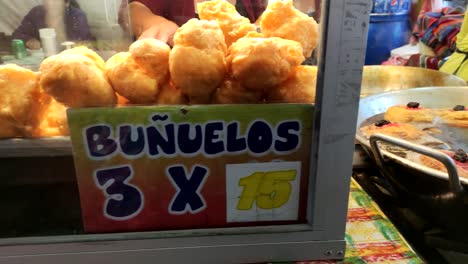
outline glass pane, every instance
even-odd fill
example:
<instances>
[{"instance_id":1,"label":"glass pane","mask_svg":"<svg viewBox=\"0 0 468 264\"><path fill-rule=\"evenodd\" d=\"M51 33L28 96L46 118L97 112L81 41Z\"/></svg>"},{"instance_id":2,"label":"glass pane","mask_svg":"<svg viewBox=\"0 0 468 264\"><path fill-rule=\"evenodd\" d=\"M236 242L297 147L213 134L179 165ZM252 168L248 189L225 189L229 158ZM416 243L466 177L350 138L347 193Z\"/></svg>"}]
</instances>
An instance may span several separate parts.
<instances>
[{"instance_id":1,"label":"glass pane","mask_svg":"<svg viewBox=\"0 0 468 264\"><path fill-rule=\"evenodd\" d=\"M209 164L209 169L223 176L245 170L246 176L230 182L224 178L216 182L198 182L197 189L205 185L214 190L230 184L233 202L213 202L226 213L222 217L209 215L193 225L200 229L207 221L210 227L300 224L306 223L307 191L317 68L317 53L320 36L319 27L320 1L180 1L171 1L163 8L151 1L102 0L98 1L68 0L20 1L16 3L0 0L0 90L6 91L7 99L1 102L6 112L0 116L0 162L0 207L9 216L0 219L0 238L69 235L110 232L167 230L190 227L191 222L182 220L159 226L145 223L160 212L145 213L147 219L124 222L141 213L143 203L173 214L195 214L204 208L174 205L183 184L171 178L170 165L178 162L188 167L194 157ZM208 149L206 141L191 153L201 123L203 134L209 125L218 126L223 143ZM156 189L150 174L156 171L165 183L158 184L171 193L161 198L167 205L155 205L143 197ZM177 127L164 126L167 139L160 135L160 125L151 127L152 123L163 122L167 116L151 114L157 108L135 108L139 106L157 106L176 121ZM117 167L127 165L120 175L109 174L109 166ZM171 153L170 135L177 139L177 154ZM101 215L115 222L105 227L107 222L91 221ZM187 116L194 125L186 130L182 127ZM261 163L261 174L251 170L254 163ZM111 125L109 135L104 136L107 126L98 126L99 122ZM136 147L140 139L147 141L141 150ZM188 144L179 147L184 136L184 130ZM122 128L126 120L135 126ZM132 169L146 163L147 169ZM136 195L126 204L126 195ZM161 137L156 143L149 135ZM89 128L100 131L88 134ZM218 193L220 201L228 199ZM251 165L237 167L238 163ZM102 136L110 140L101 142Z\"/></svg>"}]
</instances>

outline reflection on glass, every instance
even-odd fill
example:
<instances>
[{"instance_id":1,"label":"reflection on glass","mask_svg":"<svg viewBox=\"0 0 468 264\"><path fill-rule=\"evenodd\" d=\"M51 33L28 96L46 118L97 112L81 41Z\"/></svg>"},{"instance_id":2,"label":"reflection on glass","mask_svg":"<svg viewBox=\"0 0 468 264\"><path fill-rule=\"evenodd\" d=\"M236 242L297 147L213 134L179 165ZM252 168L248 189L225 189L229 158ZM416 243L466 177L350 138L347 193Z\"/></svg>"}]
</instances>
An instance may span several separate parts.
<instances>
[{"instance_id":1,"label":"reflection on glass","mask_svg":"<svg viewBox=\"0 0 468 264\"><path fill-rule=\"evenodd\" d=\"M122 10L127 13L118 14L120 4L128 1L114 0L88 1L84 0L37 0L13 1L0 0L0 64L16 64L36 71L40 63L44 58L75 46L87 46L95 50L105 59L120 51L128 49L131 38L130 33L119 25L118 18L129 20L128 10ZM12 44L21 45L19 39L27 50L27 56L16 56Z\"/></svg>"}]
</instances>

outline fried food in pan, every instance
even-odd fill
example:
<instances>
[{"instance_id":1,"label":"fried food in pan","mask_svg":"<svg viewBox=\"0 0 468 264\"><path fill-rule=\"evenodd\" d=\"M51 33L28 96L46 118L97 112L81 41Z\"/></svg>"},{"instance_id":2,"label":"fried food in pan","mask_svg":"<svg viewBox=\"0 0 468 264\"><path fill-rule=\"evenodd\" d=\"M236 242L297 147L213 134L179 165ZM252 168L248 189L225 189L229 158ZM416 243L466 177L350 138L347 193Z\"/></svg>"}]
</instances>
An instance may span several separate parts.
<instances>
[{"instance_id":1,"label":"fried food in pan","mask_svg":"<svg viewBox=\"0 0 468 264\"><path fill-rule=\"evenodd\" d=\"M448 155L453 159L457 169L459 176L466 178L468 178L468 160L466 152L462 150L458 150L454 152L452 151L441 151ZM428 167L439 171L446 172L447 172L447 170L444 164L434 159L424 155L418 155L419 157L419 161L424 165Z\"/></svg>"},{"instance_id":2,"label":"fried food in pan","mask_svg":"<svg viewBox=\"0 0 468 264\"><path fill-rule=\"evenodd\" d=\"M368 137L372 136L371 135L379 133L411 141L416 141L421 139L426 135L423 131L414 126L409 124L399 123L393 123L386 120L382 120L377 123L365 126L360 129L362 133Z\"/></svg>"},{"instance_id":3,"label":"fried food in pan","mask_svg":"<svg viewBox=\"0 0 468 264\"><path fill-rule=\"evenodd\" d=\"M421 107L419 103L415 102L411 102L406 105L401 105L393 106L388 108L385 114L385 119L393 122L400 123L408 123L412 122L421 123L433 123L435 116L433 110L426 108Z\"/></svg>"},{"instance_id":4,"label":"fried food in pan","mask_svg":"<svg viewBox=\"0 0 468 264\"><path fill-rule=\"evenodd\" d=\"M468 109L463 105L457 105L451 109L446 109L438 112L442 122L449 125L468 128Z\"/></svg>"}]
</instances>

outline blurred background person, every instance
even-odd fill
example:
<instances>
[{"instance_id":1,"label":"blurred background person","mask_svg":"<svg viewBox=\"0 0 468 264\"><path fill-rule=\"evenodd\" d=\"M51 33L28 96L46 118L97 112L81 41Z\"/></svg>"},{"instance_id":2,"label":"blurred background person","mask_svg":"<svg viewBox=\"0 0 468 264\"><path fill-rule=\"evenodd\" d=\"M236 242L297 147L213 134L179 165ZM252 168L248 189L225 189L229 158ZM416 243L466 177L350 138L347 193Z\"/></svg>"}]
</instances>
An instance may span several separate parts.
<instances>
[{"instance_id":1,"label":"blurred background person","mask_svg":"<svg viewBox=\"0 0 468 264\"><path fill-rule=\"evenodd\" d=\"M54 28L56 32L57 42L61 43L68 40L73 41L88 41L93 39L89 29L89 27L86 15L80 8L79 4L74 0L44 0L42 5L32 8L24 18L18 28L13 32L12 37L14 39L20 39L24 41L27 48L32 49L40 49L41 45L39 33L39 29L46 28Z\"/></svg>"},{"instance_id":2,"label":"blurred background person","mask_svg":"<svg viewBox=\"0 0 468 264\"><path fill-rule=\"evenodd\" d=\"M131 0L127 6L127 0L122 0L119 12L119 23L124 30L128 31L131 29L136 39L149 38L155 38L171 45L173 36L178 28L190 19L196 17L196 4L205 1L201 0L180 0L176 1L164 0ZM247 18L253 23L261 16L266 6L262 0L226 0L236 6L237 11L242 15ZM127 14L130 14L129 18Z\"/></svg>"}]
</instances>

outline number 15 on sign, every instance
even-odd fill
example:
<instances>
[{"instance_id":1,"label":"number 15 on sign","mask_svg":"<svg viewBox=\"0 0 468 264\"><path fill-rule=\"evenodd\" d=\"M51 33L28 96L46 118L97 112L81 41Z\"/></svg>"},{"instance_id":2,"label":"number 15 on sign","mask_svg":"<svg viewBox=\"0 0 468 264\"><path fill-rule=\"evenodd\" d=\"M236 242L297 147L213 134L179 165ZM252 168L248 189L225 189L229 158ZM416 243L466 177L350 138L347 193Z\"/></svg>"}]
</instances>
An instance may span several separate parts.
<instances>
[{"instance_id":1,"label":"number 15 on sign","mask_svg":"<svg viewBox=\"0 0 468 264\"><path fill-rule=\"evenodd\" d=\"M299 211L299 199L301 171L301 162L274 162L270 163L255 163L226 165L227 222L247 222L270 221L278 221L297 220Z\"/></svg>"}]
</instances>

